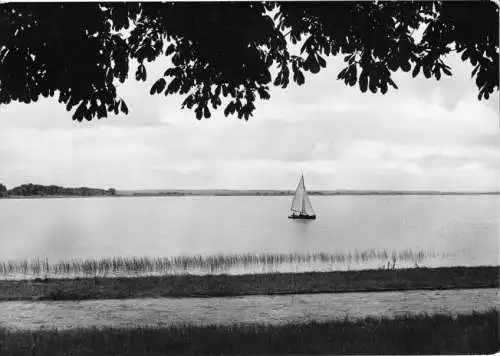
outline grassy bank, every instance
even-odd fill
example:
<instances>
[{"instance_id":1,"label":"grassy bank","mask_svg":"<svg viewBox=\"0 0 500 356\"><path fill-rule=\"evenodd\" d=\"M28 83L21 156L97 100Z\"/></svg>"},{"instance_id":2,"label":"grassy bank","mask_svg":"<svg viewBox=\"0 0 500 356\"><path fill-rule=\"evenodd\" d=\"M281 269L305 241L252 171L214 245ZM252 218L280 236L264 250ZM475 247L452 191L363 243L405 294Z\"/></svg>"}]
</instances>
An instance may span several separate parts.
<instances>
[{"instance_id":1,"label":"grassy bank","mask_svg":"<svg viewBox=\"0 0 500 356\"><path fill-rule=\"evenodd\" d=\"M0 355L48 355L52 356L65 355L139 355L189 354L284 353L307 354L449 354L491 354L499 350L499 312L493 310L488 312L467 314L454 317L447 315L414 315L391 318L372 318L314 323L290 324L274 326L264 325L204 326L179 326L156 328L130 329L80 329L64 331L50 330L26 331L11 331L0 328Z\"/></svg>"},{"instance_id":2,"label":"grassy bank","mask_svg":"<svg viewBox=\"0 0 500 356\"><path fill-rule=\"evenodd\" d=\"M448 267L446 268L418 268L395 270L375 270L332 272L286 273L253 274L243 275L183 275L124 278L84 278L70 279L4 280L0 281L0 300L65 300L138 298L151 297L197 297L315 293L435 289L480 288L499 288L499 267Z\"/></svg>"}]
</instances>

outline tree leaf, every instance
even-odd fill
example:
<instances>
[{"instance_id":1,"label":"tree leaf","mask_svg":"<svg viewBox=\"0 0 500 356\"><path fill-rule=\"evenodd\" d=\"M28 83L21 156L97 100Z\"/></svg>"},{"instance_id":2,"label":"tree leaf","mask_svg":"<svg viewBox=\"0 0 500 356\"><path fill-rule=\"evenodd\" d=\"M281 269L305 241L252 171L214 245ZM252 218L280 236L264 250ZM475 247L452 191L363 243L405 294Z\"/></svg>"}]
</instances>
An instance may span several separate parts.
<instances>
[{"instance_id":1,"label":"tree leaf","mask_svg":"<svg viewBox=\"0 0 500 356\"><path fill-rule=\"evenodd\" d=\"M434 72L436 79L439 81L441 77L440 68L441 67L436 67L435 71Z\"/></svg>"},{"instance_id":2,"label":"tree leaf","mask_svg":"<svg viewBox=\"0 0 500 356\"><path fill-rule=\"evenodd\" d=\"M477 72L480 66L481 65L476 65L473 71L472 70L471 78L474 77L474 76Z\"/></svg>"},{"instance_id":3,"label":"tree leaf","mask_svg":"<svg viewBox=\"0 0 500 356\"><path fill-rule=\"evenodd\" d=\"M416 64L412 72L412 77L415 78L419 73L421 66L420 64Z\"/></svg>"},{"instance_id":4,"label":"tree leaf","mask_svg":"<svg viewBox=\"0 0 500 356\"><path fill-rule=\"evenodd\" d=\"M450 76L452 76L452 72L445 66L441 67L442 71L447 75Z\"/></svg>"},{"instance_id":5,"label":"tree leaf","mask_svg":"<svg viewBox=\"0 0 500 356\"><path fill-rule=\"evenodd\" d=\"M164 89L166 85L166 82L164 78L160 78L154 83L150 91L150 93L151 95L159 93L161 93Z\"/></svg>"},{"instance_id":6,"label":"tree leaf","mask_svg":"<svg viewBox=\"0 0 500 356\"><path fill-rule=\"evenodd\" d=\"M377 80L374 75L370 75L369 78L369 88L372 93L376 93L377 91Z\"/></svg>"},{"instance_id":7,"label":"tree leaf","mask_svg":"<svg viewBox=\"0 0 500 356\"><path fill-rule=\"evenodd\" d=\"M204 113L204 117L207 119L211 117L211 114L209 108L205 105L203 108Z\"/></svg>"},{"instance_id":8,"label":"tree leaf","mask_svg":"<svg viewBox=\"0 0 500 356\"><path fill-rule=\"evenodd\" d=\"M74 119L80 122L83 120L83 116L85 108L85 105L83 101L78 107L73 116L73 120Z\"/></svg>"},{"instance_id":9,"label":"tree leaf","mask_svg":"<svg viewBox=\"0 0 500 356\"><path fill-rule=\"evenodd\" d=\"M320 66L324 68L326 67L326 63L325 59L320 56L317 57L317 58Z\"/></svg>"},{"instance_id":10,"label":"tree leaf","mask_svg":"<svg viewBox=\"0 0 500 356\"><path fill-rule=\"evenodd\" d=\"M345 68L338 74L337 79L343 79L345 76L348 69L348 67Z\"/></svg>"},{"instance_id":11,"label":"tree leaf","mask_svg":"<svg viewBox=\"0 0 500 356\"><path fill-rule=\"evenodd\" d=\"M262 87L259 87L257 90L258 93L260 98L266 100L268 100L270 97L269 93L267 92L266 88Z\"/></svg>"},{"instance_id":12,"label":"tree leaf","mask_svg":"<svg viewBox=\"0 0 500 356\"><path fill-rule=\"evenodd\" d=\"M423 71L424 75L426 78L430 78L431 76L431 72L430 65L424 65L423 67Z\"/></svg>"},{"instance_id":13,"label":"tree leaf","mask_svg":"<svg viewBox=\"0 0 500 356\"><path fill-rule=\"evenodd\" d=\"M383 94L387 94L386 93L388 90L387 81L382 81L380 86L381 90L382 95Z\"/></svg>"},{"instance_id":14,"label":"tree leaf","mask_svg":"<svg viewBox=\"0 0 500 356\"><path fill-rule=\"evenodd\" d=\"M362 92L365 93L367 90L368 84L368 80L367 71L365 70L363 70L360 75L359 81L359 85Z\"/></svg>"},{"instance_id":15,"label":"tree leaf","mask_svg":"<svg viewBox=\"0 0 500 356\"><path fill-rule=\"evenodd\" d=\"M203 116L203 108L200 103L196 108L195 110L196 118L199 120L201 120Z\"/></svg>"},{"instance_id":16,"label":"tree leaf","mask_svg":"<svg viewBox=\"0 0 500 356\"><path fill-rule=\"evenodd\" d=\"M304 84L305 80L303 73L299 70L298 69L297 76L297 84L300 85Z\"/></svg>"},{"instance_id":17,"label":"tree leaf","mask_svg":"<svg viewBox=\"0 0 500 356\"><path fill-rule=\"evenodd\" d=\"M393 88L398 89L398 87L394 81L390 78L388 78L387 81L387 83L391 85Z\"/></svg>"},{"instance_id":18,"label":"tree leaf","mask_svg":"<svg viewBox=\"0 0 500 356\"><path fill-rule=\"evenodd\" d=\"M127 106L124 100L122 98L121 100L121 109L120 107L121 111L125 114L128 114L129 111Z\"/></svg>"},{"instance_id":19,"label":"tree leaf","mask_svg":"<svg viewBox=\"0 0 500 356\"><path fill-rule=\"evenodd\" d=\"M167 48L165 52L165 56L168 56L172 54L176 50L176 46L174 44L170 44Z\"/></svg>"},{"instance_id":20,"label":"tree leaf","mask_svg":"<svg viewBox=\"0 0 500 356\"><path fill-rule=\"evenodd\" d=\"M407 61L403 61L401 64L401 69L405 72L407 72L411 70L411 64Z\"/></svg>"}]
</instances>

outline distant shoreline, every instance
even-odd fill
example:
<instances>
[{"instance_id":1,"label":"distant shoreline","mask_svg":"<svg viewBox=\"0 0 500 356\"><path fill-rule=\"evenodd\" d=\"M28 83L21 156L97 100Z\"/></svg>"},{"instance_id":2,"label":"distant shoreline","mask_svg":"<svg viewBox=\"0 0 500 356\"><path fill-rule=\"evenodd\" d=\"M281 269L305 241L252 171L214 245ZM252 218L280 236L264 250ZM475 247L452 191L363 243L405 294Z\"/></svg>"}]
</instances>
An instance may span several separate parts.
<instances>
[{"instance_id":1,"label":"distant shoreline","mask_svg":"<svg viewBox=\"0 0 500 356\"><path fill-rule=\"evenodd\" d=\"M169 190L147 191L124 191L116 191L116 196L204 196L294 196L294 190ZM437 191L382 191L360 190L308 190L308 194L312 196L354 195L500 195L500 191L496 192L492 191L484 191L480 192L468 191L445 192Z\"/></svg>"},{"instance_id":2,"label":"distant shoreline","mask_svg":"<svg viewBox=\"0 0 500 356\"><path fill-rule=\"evenodd\" d=\"M266 190L171 190L166 190L164 191L117 191L115 195L10 195L1 199L38 199L85 198L109 198L132 197L173 197L196 196L293 196L294 191ZM428 191L333 191L314 191L308 191L309 196L399 196L403 195L418 196L469 195L500 195L500 192L450 192Z\"/></svg>"}]
</instances>

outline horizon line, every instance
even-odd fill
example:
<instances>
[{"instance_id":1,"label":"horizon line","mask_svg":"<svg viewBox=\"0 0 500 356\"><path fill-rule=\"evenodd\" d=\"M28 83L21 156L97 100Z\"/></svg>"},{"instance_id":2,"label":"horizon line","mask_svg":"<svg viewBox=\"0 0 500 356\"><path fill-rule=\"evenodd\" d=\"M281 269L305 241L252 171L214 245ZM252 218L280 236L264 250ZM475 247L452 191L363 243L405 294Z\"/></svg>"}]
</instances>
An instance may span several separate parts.
<instances>
[{"instance_id":1,"label":"horizon line","mask_svg":"<svg viewBox=\"0 0 500 356\"><path fill-rule=\"evenodd\" d=\"M450 190L428 189L383 189L361 188L343 188L339 189L307 189L308 192L385 192L433 192L452 193L473 192L477 192L500 193L500 190ZM295 188L291 189L263 188L158 188L160 189L152 188L128 189L121 189L115 188L118 193L118 191L127 192L139 192L144 191L169 192L192 191L226 191L230 192L235 191L269 191L274 192L291 191L295 191Z\"/></svg>"},{"instance_id":2,"label":"horizon line","mask_svg":"<svg viewBox=\"0 0 500 356\"><path fill-rule=\"evenodd\" d=\"M117 192L133 193L135 192L139 193L144 192L152 193L171 192L291 192L296 191L296 188L283 189L275 188L144 188L128 189L116 188L112 186L105 188L98 188L91 186L80 185L70 186L60 186L56 184L23 183L6 189L10 190L23 185L38 185L47 187L50 186L57 186L62 188L71 189L85 188L89 189L104 190L114 189ZM438 189L389 189L367 188L342 188L338 189L307 189L308 192L313 193L343 193L347 192L380 193L472 193L476 194L479 193L500 194L500 189L495 190L487 189L442 190Z\"/></svg>"}]
</instances>

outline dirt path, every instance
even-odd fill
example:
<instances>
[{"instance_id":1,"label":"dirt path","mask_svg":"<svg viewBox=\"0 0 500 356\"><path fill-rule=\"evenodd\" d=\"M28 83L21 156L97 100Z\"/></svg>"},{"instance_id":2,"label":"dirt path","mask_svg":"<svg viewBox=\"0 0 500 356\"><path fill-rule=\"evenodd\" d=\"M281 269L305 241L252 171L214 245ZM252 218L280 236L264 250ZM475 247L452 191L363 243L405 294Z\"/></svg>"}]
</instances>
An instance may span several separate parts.
<instances>
[{"instance_id":1,"label":"dirt path","mask_svg":"<svg viewBox=\"0 0 500 356\"><path fill-rule=\"evenodd\" d=\"M32 302L22 301L0 302L0 326L11 328L32 329L56 327L62 329L77 327L123 327L156 326L184 323L193 323L199 325L216 324L229 324L246 322L275 324L300 321L320 321L371 316L391 316L412 313L465 313L473 311L483 311L498 307L499 290L493 289L477 289L363 293L286 295L278 296L250 296L225 298L159 298L71 301Z\"/></svg>"}]
</instances>

